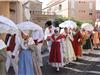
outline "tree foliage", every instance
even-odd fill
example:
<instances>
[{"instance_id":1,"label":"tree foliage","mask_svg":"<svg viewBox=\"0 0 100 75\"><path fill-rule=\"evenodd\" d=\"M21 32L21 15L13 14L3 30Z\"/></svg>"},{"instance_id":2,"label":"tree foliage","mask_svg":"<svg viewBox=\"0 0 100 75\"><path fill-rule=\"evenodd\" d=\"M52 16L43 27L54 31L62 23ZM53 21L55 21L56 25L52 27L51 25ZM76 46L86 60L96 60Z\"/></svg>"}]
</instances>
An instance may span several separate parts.
<instances>
[{"instance_id":1,"label":"tree foliage","mask_svg":"<svg viewBox=\"0 0 100 75\"><path fill-rule=\"evenodd\" d=\"M75 22L76 22L76 23L79 28L82 24L83 23L87 22L93 24L93 22L91 21L85 21L75 20L74 18L68 17L69 18L61 16L56 16L54 22L53 23L55 27L58 27L60 23L65 22L63 21L71 20Z\"/></svg>"}]
</instances>

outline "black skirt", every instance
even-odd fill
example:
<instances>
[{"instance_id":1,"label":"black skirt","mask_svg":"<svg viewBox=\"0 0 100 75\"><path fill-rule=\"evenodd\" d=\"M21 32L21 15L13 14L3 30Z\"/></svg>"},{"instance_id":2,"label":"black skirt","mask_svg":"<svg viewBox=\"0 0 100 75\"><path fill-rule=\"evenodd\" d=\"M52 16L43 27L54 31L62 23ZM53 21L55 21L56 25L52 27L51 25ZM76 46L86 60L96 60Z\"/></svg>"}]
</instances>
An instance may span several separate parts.
<instances>
[{"instance_id":1,"label":"black skirt","mask_svg":"<svg viewBox=\"0 0 100 75\"><path fill-rule=\"evenodd\" d=\"M91 38L89 38L85 41L87 42L83 45L83 49L92 49L92 42Z\"/></svg>"}]
</instances>

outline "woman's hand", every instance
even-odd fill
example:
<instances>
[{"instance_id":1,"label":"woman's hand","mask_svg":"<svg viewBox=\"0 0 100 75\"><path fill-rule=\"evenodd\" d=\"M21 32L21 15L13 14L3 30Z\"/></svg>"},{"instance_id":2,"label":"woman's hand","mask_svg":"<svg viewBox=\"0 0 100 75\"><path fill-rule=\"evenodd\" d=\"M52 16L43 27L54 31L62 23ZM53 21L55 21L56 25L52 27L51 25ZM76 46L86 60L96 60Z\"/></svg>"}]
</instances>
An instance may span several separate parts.
<instances>
[{"instance_id":1,"label":"woman's hand","mask_svg":"<svg viewBox=\"0 0 100 75\"><path fill-rule=\"evenodd\" d=\"M50 41L51 40L51 36L48 36L47 39L47 41Z\"/></svg>"},{"instance_id":2,"label":"woman's hand","mask_svg":"<svg viewBox=\"0 0 100 75\"><path fill-rule=\"evenodd\" d=\"M12 59L15 59L15 57L16 56L12 55Z\"/></svg>"},{"instance_id":3,"label":"woman's hand","mask_svg":"<svg viewBox=\"0 0 100 75\"><path fill-rule=\"evenodd\" d=\"M5 51L6 51L6 48L2 49Z\"/></svg>"}]
</instances>

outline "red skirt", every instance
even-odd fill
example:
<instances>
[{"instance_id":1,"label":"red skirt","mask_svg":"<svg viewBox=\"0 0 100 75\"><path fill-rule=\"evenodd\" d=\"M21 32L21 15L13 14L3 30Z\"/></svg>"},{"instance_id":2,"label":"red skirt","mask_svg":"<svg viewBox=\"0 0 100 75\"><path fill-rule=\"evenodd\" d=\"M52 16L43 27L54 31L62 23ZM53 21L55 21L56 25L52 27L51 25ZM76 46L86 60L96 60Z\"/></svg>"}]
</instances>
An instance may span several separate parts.
<instances>
[{"instance_id":1,"label":"red skirt","mask_svg":"<svg viewBox=\"0 0 100 75\"><path fill-rule=\"evenodd\" d=\"M55 62L53 63L61 63L61 55L60 46L60 42L52 42L50 54L49 58L49 62L51 63Z\"/></svg>"},{"instance_id":2,"label":"red skirt","mask_svg":"<svg viewBox=\"0 0 100 75\"><path fill-rule=\"evenodd\" d=\"M81 46L75 39L72 43L74 49L75 55L76 56L82 56L82 53Z\"/></svg>"}]
</instances>

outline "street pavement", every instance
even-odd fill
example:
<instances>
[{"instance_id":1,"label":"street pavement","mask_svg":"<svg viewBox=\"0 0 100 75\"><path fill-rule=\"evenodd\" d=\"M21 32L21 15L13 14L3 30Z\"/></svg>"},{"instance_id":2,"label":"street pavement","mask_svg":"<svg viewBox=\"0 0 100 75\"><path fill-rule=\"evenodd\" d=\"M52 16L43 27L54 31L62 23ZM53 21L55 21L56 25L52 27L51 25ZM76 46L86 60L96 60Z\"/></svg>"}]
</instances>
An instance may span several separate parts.
<instances>
[{"instance_id":1,"label":"street pavement","mask_svg":"<svg viewBox=\"0 0 100 75\"><path fill-rule=\"evenodd\" d=\"M83 57L81 58L77 61L75 61L71 63L64 66L64 68L60 68L60 71L58 72L56 72L56 68L51 67L48 63L48 52L45 52L43 55L44 66L42 67L41 67L43 75L100 75L100 50L94 50L92 54L88 54L88 52L89 51L85 50L83 52ZM13 69L11 68L10 67L9 74L10 75L14 75Z\"/></svg>"},{"instance_id":2,"label":"street pavement","mask_svg":"<svg viewBox=\"0 0 100 75\"><path fill-rule=\"evenodd\" d=\"M54 68L47 64L47 62L48 56L44 58L44 66L42 68L43 75L100 75L100 50L94 50L92 54L89 54L87 50L84 50L83 53L83 57L81 58L77 61L71 62L73 63L67 64L64 68L60 68L60 71L58 72L56 72L56 68Z\"/></svg>"}]
</instances>

